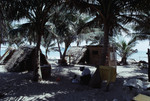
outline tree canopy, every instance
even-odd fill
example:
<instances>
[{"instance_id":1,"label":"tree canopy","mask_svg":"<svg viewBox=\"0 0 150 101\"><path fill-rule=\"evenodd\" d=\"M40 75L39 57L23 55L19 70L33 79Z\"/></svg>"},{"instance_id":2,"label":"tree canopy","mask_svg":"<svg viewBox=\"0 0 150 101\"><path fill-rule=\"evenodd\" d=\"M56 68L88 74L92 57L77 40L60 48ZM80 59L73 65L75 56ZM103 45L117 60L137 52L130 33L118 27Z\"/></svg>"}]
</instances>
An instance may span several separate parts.
<instances>
[{"instance_id":1,"label":"tree canopy","mask_svg":"<svg viewBox=\"0 0 150 101\"><path fill-rule=\"evenodd\" d=\"M126 24L133 23L140 26L143 24L142 21L147 22L145 21L149 21L149 9L150 5L149 0L142 1L136 0L2 0L0 1L1 7L3 4L3 8L2 10L6 13L8 21L13 20L28 19L28 23L24 24L24 29L26 25L27 26L30 26L30 30L29 28L28 31L32 35L25 33L26 36L31 36L31 40L34 37L36 45L36 50L37 48L35 63L36 61L34 76L34 80L37 81L41 78L40 69L39 56L41 41L41 39L44 34L47 30L47 23L50 19L50 18L58 13L58 15L62 13L64 13L64 17L58 19L55 15L57 21L55 22L54 22L57 28L56 30L59 34L64 35L63 37L67 38L70 34L74 33L74 31L78 33L82 31L82 29L88 26L88 27L95 26L103 31L103 50L101 54L101 58L99 62L100 64L98 65L105 65L106 61L106 56L108 51L109 43L109 38L118 33L119 32L123 31L128 32L128 29L124 27ZM80 28L76 28L79 30L67 30L69 29L68 25L73 26L75 26L73 24L79 25L75 22L75 16L70 15L71 11L79 11L81 15L84 12L92 15L92 19L84 24L79 24ZM68 8L70 9L63 12L59 9L57 9L57 6L63 7L61 6L64 5L63 8ZM99 77L98 80L96 79L92 79L96 85L100 80ZM93 77L94 78L99 72L98 68ZM142 30L146 30L144 29L139 29ZM97 82L94 80L99 81Z\"/></svg>"}]
</instances>

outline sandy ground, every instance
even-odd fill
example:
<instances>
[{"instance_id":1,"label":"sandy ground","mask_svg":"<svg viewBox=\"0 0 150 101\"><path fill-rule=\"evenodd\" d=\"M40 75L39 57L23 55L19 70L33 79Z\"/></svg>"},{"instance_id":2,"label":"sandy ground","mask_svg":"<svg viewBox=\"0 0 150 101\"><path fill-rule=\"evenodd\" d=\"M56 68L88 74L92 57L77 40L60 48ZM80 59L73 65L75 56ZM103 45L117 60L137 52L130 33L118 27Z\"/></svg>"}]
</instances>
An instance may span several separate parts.
<instances>
[{"instance_id":1,"label":"sandy ground","mask_svg":"<svg viewBox=\"0 0 150 101\"><path fill-rule=\"evenodd\" d=\"M139 89L135 88L131 90L130 91L129 87L123 86L124 80L126 80L132 78L137 78L147 81L148 77L147 76L147 69L142 69L137 66L138 65L117 66L117 77L116 82L110 84L110 89L107 93L105 90L106 88L106 84L107 83L103 82L101 88L97 89L92 88L90 87L77 84L73 84L71 83L71 79L75 73L76 75L77 73L78 77L79 77L81 73L78 68L82 65L66 66L67 67L58 66L56 61L52 60L50 62L52 66L52 75L50 79L48 80L37 83L31 81L32 75L32 73L25 72L21 73L12 73L6 72L2 65L0 68L0 92L1 94L5 94L4 97L0 97L0 101L131 101L131 99L139 93L150 94L150 91L148 90ZM90 69L92 74L94 73L95 69L95 67L85 65L85 67L89 68ZM60 80L61 81L56 81L57 76L58 78L59 76Z\"/></svg>"}]
</instances>

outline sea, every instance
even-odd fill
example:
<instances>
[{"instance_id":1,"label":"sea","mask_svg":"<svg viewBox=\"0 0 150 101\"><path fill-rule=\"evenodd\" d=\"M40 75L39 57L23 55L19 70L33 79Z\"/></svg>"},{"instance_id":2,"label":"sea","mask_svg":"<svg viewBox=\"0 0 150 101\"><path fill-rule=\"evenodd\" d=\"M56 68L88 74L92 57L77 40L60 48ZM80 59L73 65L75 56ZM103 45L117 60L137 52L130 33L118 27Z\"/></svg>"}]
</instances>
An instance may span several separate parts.
<instances>
[{"instance_id":1,"label":"sea","mask_svg":"<svg viewBox=\"0 0 150 101\"><path fill-rule=\"evenodd\" d=\"M144 61L148 62L148 56L146 51L137 51L139 52L135 53L128 58L128 60L134 60L138 62L139 61ZM59 52L55 51L52 51L48 53L48 58L51 59L59 59L60 57L60 56ZM5 52L7 48L2 48L0 52L1 57ZM117 60L119 60L120 62L121 59L117 54ZM62 52L64 52L64 48L62 48ZM45 54L44 50L42 50L43 54Z\"/></svg>"}]
</instances>

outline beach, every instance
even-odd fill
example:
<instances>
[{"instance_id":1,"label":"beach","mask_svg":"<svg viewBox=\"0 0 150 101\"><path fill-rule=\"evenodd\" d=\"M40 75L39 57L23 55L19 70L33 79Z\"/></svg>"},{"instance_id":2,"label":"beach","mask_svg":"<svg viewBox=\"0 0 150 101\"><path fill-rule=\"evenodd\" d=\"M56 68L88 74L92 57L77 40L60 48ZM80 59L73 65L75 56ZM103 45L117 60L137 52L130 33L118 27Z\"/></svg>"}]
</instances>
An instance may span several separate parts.
<instances>
[{"instance_id":1,"label":"beach","mask_svg":"<svg viewBox=\"0 0 150 101\"><path fill-rule=\"evenodd\" d=\"M127 87L123 85L124 81L125 80L133 78L139 78L144 80L146 83L148 78L147 73L147 69L145 68L140 68L135 64L123 66L117 66L117 77L115 82L110 84L109 90L107 93L106 88L106 82L101 83L101 88L92 88L88 86L84 86L79 84L75 84L71 83L71 78L76 74L78 78L80 77L81 73L82 72L78 70L80 66L84 66L90 69L92 74L95 72L96 68L92 66L84 65L79 65L63 66L59 66L56 59L52 59L48 61L51 63L52 69L51 77L47 80L40 81L39 83L34 82L33 83L31 79L32 77L32 72L11 73L6 71L1 65L0 69L0 85L1 85L0 89L0 93L5 95L4 96L0 98L0 101L131 101L131 99L139 93L150 94L150 91L140 88L135 88L131 90ZM60 80L58 82L57 79L59 76Z\"/></svg>"}]
</instances>

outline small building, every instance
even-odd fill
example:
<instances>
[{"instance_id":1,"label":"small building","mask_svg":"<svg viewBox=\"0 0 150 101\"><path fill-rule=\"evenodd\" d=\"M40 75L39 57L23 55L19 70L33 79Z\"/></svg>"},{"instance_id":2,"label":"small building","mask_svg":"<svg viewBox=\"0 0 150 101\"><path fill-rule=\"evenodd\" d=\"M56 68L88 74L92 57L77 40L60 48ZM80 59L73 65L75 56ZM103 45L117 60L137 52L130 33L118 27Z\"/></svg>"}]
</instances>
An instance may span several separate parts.
<instances>
[{"instance_id":1,"label":"small building","mask_svg":"<svg viewBox=\"0 0 150 101\"><path fill-rule=\"evenodd\" d=\"M101 54L103 46L93 46L89 45L91 46L82 46L84 47L78 46L80 47L75 46L71 47L67 52L67 53L66 59L68 59L69 62L69 59L71 63L76 64L82 64L95 65L93 66L99 65L100 57L101 59ZM117 65L116 50L114 47L109 47L106 61L106 65L111 66L115 66ZM67 58L68 56L70 59Z\"/></svg>"},{"instance_id":2,"label":"small building","mask_svg":"<svg viewBox=\"0 0 150 101\"><path fill-rule=\"evenodd\" d=\"M35 63L35 56L34 56L36 51L36 47L34 46L22 46L17 49L8 48L4 55L0 58L0 64L3 64L7 71L10 72L21 72L29 70L27 71L33 71ZM41 51L40 56L40 64L41 66L46 65L50 65L45 56Z\"/></svg>"}]
</instances>

